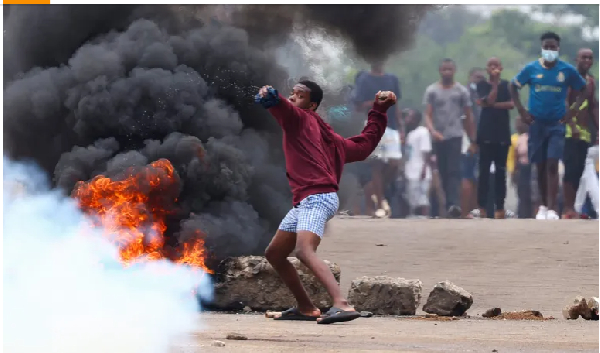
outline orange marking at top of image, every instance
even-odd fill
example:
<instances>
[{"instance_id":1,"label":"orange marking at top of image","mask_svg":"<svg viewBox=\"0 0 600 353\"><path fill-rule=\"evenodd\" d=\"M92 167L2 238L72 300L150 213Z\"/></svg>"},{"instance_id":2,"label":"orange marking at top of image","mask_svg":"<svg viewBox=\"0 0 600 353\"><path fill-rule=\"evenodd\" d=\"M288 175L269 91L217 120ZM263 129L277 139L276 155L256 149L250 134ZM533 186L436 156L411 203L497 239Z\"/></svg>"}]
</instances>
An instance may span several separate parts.
<instances>
[{"instance_id":1,"label":"orange marking at top of image","mask_svg":"<svg viewBox=\"0 0 600 353\"><path fill-rule=\"evenodd\" d=\"M3 4L10 5L29 4L33 4L46 5L50 4L50 0L3 0Z\"/></svg>"}]
</instances>

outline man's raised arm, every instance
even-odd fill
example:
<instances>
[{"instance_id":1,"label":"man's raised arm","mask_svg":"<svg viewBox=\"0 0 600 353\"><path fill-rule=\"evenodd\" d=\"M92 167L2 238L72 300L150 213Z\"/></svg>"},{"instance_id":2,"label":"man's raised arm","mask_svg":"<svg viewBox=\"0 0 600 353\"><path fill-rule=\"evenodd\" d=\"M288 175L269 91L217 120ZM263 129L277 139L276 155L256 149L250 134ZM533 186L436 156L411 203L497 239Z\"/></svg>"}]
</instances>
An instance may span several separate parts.
<instances>
[{"instance_id":1,"label":"man's raised arm","mask_svg":"<svg viewBox=\"0 0 600 353\"><path fill-rule=\"evenodd\" d=\"M350 163L365 160L375 149L379 143L384 133L387 126L387 110L396 103L396 95L392 92L378 92L373 103L373 108L369 111L367 124L361 134L348 138L344 140L345 156L345 163Z\"/></svg>"},{"instance_id":2,"label":"man's raised arm","mask_svg":"<svg viewBox=\"0 0 600 353\"><path fill-rule=\"evenodd\" d=\"M261 105L270 112L280 125L284 128L298 121L304 114L301 109L293 105L284 97L278 93L278 91L271 86L263 86L255 97L255 102Z\"/></svg>"}]
</instances>

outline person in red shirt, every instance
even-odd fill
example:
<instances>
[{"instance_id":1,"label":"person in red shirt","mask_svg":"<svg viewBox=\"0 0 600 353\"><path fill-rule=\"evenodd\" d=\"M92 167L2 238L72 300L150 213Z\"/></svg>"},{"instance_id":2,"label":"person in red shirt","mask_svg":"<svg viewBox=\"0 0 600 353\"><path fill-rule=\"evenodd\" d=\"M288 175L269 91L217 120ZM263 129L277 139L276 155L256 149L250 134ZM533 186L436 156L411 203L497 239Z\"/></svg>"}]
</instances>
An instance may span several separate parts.
<instances>
[{"instance_id":1,"label":"person in red shirt","mask_svg":"<svg viewBox=\"0 0 600 353\"><path fill-rule=\"evenodd\" d=\"M387 110L396 103L396 95L391 92L377 92L372 108L368 113L368 122L361 134L348 138L340 137L316 112L323 97L323 90L314 82L305 79L295 85L289 99L284 98L272 86L263 86L254 99L269 111L283 129L283 148L286 160L286 172L293 195L293 206L281 223L278 230L265 252L265 256L297 300L297 308L291 308L275 316L275 320L294 320L317 321L320 325L353 320L360 316L342 295L339 285L326 263L317 256L316 251L324 232L326 222L334 216L339 206L337 191L344 164L364 160L373 152L384 134L387 124ZM323 315L310 299L295 269L287 258L294 250L297 258L310 269L332 297L334 306Z\"/></svg>"}]
</instances>

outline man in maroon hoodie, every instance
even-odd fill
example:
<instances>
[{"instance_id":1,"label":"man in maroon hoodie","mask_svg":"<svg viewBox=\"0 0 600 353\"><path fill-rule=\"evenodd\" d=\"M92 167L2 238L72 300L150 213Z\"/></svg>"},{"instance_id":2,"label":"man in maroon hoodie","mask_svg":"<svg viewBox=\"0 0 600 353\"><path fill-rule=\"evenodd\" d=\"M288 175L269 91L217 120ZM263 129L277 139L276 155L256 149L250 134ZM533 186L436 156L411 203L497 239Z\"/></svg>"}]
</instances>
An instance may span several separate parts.
<instances>
[{"instance_id":1,"label":"man in maroon hoodie","mask_svg":"<svg viewBox=\"0 0 600 353\"><path fill-rule=\"evenodd\" d=\"M323 235L326 222L334 216L339 206L337 191L344 164L364 160L373 152L384 134L387 124L386 110L397 102L393 92L378 92L372 107L368 114L368 123L360 135L345 139L336 133L316 112L323 97L323 91L315 82L304 80L295 85L288 100L270 86L262 87L256 97L256 102L267 108L283 129L283 147L286 160L286 171L293 195L293 207L283 220L265 253L267 259L296 298L298 306L287 310L275 316L275 320L296 320L317 321L320 325L353 320L360 316L342 295L339 285L325 262L317 257L316 251ZM332 297L334 305L324 316L312 302L303 286L295 269L287 258L294 250L297 258L310 269Z\"/></svg>"}]
</instances>

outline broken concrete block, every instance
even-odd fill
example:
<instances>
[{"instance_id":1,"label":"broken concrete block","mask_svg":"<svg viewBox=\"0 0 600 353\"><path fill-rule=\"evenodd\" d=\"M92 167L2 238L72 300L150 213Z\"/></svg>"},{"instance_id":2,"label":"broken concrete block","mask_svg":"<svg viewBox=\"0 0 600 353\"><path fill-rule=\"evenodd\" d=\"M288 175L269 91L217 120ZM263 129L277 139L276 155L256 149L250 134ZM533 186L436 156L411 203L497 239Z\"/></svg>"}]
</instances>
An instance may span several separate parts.
<instances>
[{"instance_id":1,"label":"broken concrete block","mask_svg":"<svg viewBox=\"0 0 600 353\"><path fill-rule=\"evenodd\" d=\"M564 307L562 311L563 315L566 319L572 319L570 320L578 319L580 316L587 320L591 319L591 311L586 302L586 299L581 296L577 296L572 303Z\"/></svg>"},{"instance_id":2,"label":"broken concrete block","mask_svg":"<svg viewBox=\"0 0 600 353\"><path fill-rule=\"evenodd\" d=\"M208 305L212 308L223 310L241 310L245 305L257 311L276 310L285 310L296 305L295 299L278 275L265 258L257 256L249 256L225 259L217 268L215 277L214 300ZM297 258L289 258L298 272L305 287L314 304L321 309L331 308L332 302L330 296L317 280L309 269L302 265ZM340 274L340 267L336 264L325 260L339 284Z\"/></svg>"},{"instance_id":3,"label":"broken concrete block","mask_svg":"<svg viewBox=\"0 0 600 353\"><path fill-rule=\"evenodd\" d=\"M238 333L228 333L226 337L226 339L231 340L248 340L248 337L242 334Z\"/></svg>"},{"instance_id":4,"label":"broken concrete block","mask_svg":"<svg viewBox=\"0 0 600 353\"><path fill-rule=\"evenodd\" d=\"M375 277L364 277L358 278L352 281L348 296L349 303L354 306L357 311L369 311L376 315L415 315L416 311L421 299L422 283L420 280L407 280L403 278L395 278L384 276L377 276Z\"/></svg>"},{"instance_id":5,"label":"broken concrete block","mask_svg":"<svg viewBox=\"0 0 600 353\"><path fill-rule=\"evenodd\" d=\"M487 318L497 317L498 316L502 314L501 308L490 308L492 309L488 309L484 314L483 312L482 317Z\"/></svg>"},{"instance_id":6,"label":"broken concrete block","mask_svg":"<svg viewBox=\"0 0 600 353\"><path fill-rule=\"evenodd\" d=\"M428 298L426 304L422 307L425 312L442 316L461 316L470 308L473 303L473 298L471 294L462 288L455 285L448 281L444 281L435 285Z\"/></svg>"},{"instance_id":7,"label":"broken concrete block","mask_svg":"<svg viewBox=\"0 0 600 353\"><path fill-rule=\"evenodd\" d=\"M586 303L590 311L591 315L591 320L599 320L599 307L600 301L598 297L591 297L586 300Z\"/></svg>"},{"instance_id":8,"label":"broken concrete block","mask_svg":"<svg viewBox=\"0 0 600 353\"><path fill-rule=\"evenodd\" d=\"M212 346L217 347L225 347L226 344L223 342L218 340L214 340L211 344Z\"/></svg>"}]
</instances>

